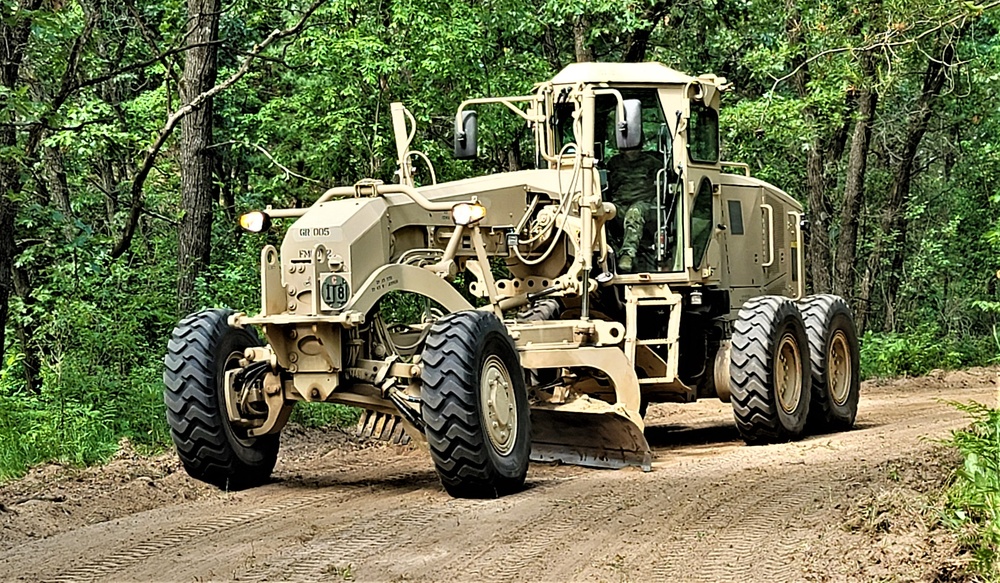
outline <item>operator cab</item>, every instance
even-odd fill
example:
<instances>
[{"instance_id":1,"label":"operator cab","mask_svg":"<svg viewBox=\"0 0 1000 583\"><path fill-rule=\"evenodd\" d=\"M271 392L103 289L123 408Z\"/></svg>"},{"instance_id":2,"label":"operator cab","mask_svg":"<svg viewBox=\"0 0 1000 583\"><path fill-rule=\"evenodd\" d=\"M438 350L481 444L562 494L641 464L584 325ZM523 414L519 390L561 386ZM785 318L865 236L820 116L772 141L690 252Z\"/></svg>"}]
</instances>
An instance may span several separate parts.
<instances>
[{"instance_id":1,"label":"operator cab","mask_svg":"<svg viewBox=\"0 0 1000 583\"><path fill-rule=\"evenodd\" d=\"M620 150L616 137L618 96L607 93L596 95L594 111L594 157L601 179L602 198L616 206L616 217L606 225L609 246L614 251L616 272L620 275L663 272L680 272L688 268L700 269L705 261L714 226L713 194L717 191L720 172L718 98L714 77L704 79L689 77L656 63L643 63L627 67L636 69L631 82L607 75L600 64L570 65L554 79L554 83L571 79L617 90L623 101L637 101L641 106L641 137L639 147ZM574 105L560 100L557 89L555 103L555 151L570 154L575 146ZM639 85L634 79L648 79L651 84ZM691 250L690 262L686 261L685 252Z\"/></svg>"}]
</instances>

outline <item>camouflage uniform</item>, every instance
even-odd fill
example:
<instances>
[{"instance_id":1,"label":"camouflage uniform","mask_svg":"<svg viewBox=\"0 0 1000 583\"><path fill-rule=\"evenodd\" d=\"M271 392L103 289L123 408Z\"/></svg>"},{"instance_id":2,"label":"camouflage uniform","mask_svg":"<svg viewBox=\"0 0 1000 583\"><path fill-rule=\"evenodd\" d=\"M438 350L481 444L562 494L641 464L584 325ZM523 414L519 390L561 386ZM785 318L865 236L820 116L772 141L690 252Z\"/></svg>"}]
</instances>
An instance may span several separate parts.
<instances>
[{"instance_id":1,"label":"camouflage uniform","mask_svg":"<svg viewBox=\"0 0 1000 583\"><path fill-rule=\"evenodd\" d=\"M623 237L618 251L619 269L625 272L632 271L644 229L647 214L655 207L656 194L655 190L656 174L664 166L660 157L656 152L638 151L624 151L612 157L607 163L609 193L611 201L616 204L618 211L616 221L620 219L623 223Z\"/></svg>"}]
</instances>

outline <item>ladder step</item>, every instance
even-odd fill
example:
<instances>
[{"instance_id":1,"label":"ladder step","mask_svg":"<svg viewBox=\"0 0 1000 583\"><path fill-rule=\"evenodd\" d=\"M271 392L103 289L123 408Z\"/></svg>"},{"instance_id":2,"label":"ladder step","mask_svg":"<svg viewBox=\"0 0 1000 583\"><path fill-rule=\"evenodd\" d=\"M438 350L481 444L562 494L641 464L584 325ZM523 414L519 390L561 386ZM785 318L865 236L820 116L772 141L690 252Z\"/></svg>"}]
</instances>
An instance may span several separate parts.
<instances>
[{"instance_id":1,"label":"ladder step","mask_svg":"<svg viewBox=\"0 0 1000 583\"><path fill-rule=\"evenodd\" d=\"M652 339L637 339L636 342L637 345L660 345L671 344L675 341L670 340L666 338L654 338Z\"/></svg>"},{"instance_id":2,"label":"ladder step","mask_svg":"<svg viewBox=\"0 0 1000 583\"><path fill-rule=\"evenodd\" d=\"M677 300L671 300L648 298L643 298L635 298L637 303L642 306L658 306L662 305L665 306L677 304Z\"/></svg>"},{"instance_id":3,"label":"ladder step","mask_svg":"<svg viewBox=\"0 0 1000 583\"><path fill-rule=\"evenodd\" d=\"M639 385L652 384L656 384L672 382L677 379L666 377L652 377L650 378L643 378L639 379Z\"/></svg>"}]
</instances>

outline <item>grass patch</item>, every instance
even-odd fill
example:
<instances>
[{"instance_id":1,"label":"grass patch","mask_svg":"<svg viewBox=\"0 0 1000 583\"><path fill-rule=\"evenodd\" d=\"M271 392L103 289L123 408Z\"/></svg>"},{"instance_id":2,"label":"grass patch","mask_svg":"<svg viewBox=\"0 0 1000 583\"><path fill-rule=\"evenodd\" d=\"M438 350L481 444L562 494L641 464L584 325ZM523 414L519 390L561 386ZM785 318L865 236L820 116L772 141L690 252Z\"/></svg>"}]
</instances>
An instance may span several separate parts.
<instances>
[{"instance_id":1,"label":"grass patch","mask_svg":"<svg viewBox=\"0 0 1000 583\"><path fill-rule=\"evenodd\" d=\"M20 477L32 466L51 461L80 466L102 463L115 453L122 438L126 437L142 451L157 451L169 443L161 390L157 384L150 381L148 376L160 374L158 369L139 369L115 383L116 390L105 393L102 398L73 390L77 380L65 378L58 368L46 369L43 389L37 394L28 391L12 378L16 363L0 372L0 456L0 482Z\"/></svg>"},{"instance_id":2,"label":"grass patch","mask_svg":"<svg viewBox=\"0 0 1000 583\"><path fill-rule=\"evenodd\" d=\"M76 466L86 466L103 463L116 453L122 438L127 438L139 452L155 453L171 446L162 393L161 366L158 362L113 374L109 371L100 376L88 365L69 358L43 369L43 389L37 394L24 389L18 355L11 355L0 373L0 483L21 477L33 466L53 461ZM291 420L305 427L350 426L358 421L359 409L334 404L301 402L295 406Z\"/></svg>"},{"instance_id":3,"label":"grass patch","mask_svg":"<svg viewBox=\"0 0 1000 583\"><path fill-rule=\"evenodd\" d=\"M944 522L960 532L963 544L973 555L973 568L988 581L1000 581L1000 410L973 403L954 405L970 416L972 423L968 429L954 433L949 443L961 453L963 460L961 467L955 473L954 482L947 492L947 501Z\"/></svg>"},{"instance_id":4,"label":"grass patch","mask_svg":"<svg viewBox=\"0 0 1000 583\"><path fill-rule=\"evenodd\" d=\"M921 376L934 369L950 369L989 364L995 358L997 347L991 337L958 337L945 335L933 327L923 327L915 331L898 333L876 333L868 330L860 340L860 371L862 379L910 376Z\"/></svg>"},{"instance_id":5,"label":"grass patch","mask_svg":"<svg viewBox=\"0 0 1000 583\"><path fill-rule=\"evenodd\" d=\"M357 423L360 416L360 410L356 408L338 404L308 402L302 401L295 404L290 421L309 428L315 428L331 426L336 427L346 427Z\"/></svg>"}]
</instances>

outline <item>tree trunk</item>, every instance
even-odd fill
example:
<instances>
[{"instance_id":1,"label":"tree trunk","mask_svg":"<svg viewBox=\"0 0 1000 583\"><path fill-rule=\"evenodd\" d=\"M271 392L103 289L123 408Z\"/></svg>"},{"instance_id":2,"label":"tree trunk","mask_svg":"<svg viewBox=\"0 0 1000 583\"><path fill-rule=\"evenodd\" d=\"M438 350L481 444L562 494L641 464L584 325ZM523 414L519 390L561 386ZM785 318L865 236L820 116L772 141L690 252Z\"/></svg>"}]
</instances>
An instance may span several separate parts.
<instances>
[{"instance_id":1,"label":"tree trunk","mask_svg":"<svg viewBox=\"0 0 1000 583\"><path fill-rule=\"evenodd\" d=\"M21 363L26 387L36 394L40 393L42 386L40 348L35 342L37 333L37 324L22 320L16 327L18 338L24 357ZM12 270L14 289L27 309L35 302L31 295L32 287L29 274L23 269L16 267Z\"/></svg>"},{"instance_id":2,"label":"tree trunk","mask_svg":"<svg viewBox=\"0 0 1000 583\"><path fill-rule=\"evenodd\" d=\"M826 193L823 158L819 138L815 138L807 154L807 200L811 232L808 252L812 289L812 293L820 294L829 292L831 288L831 273L830 268L832 261L830 240L831 206ZM806 118L812 121L811 115Z\"/></svg>"},{"instance_id":3,"label":"tree trunk","mask_svg":"<svg viewBox=\"0 0 1000 583\"><path fill-rule=\"evenodd\" d=\"M573 30L574 40L574 49L576 62L588 62L593 61L593 55L588 43L589 31L590 25L589 20L586 16L580 15L574 22Z\"/></svg>"},{"instance_id":4,"label":"tree trunk","mask_svg":"<svg viewBox=\"0 0 1000 583\"><path fill-rule=\"evenodd\" d=\"M840 234L837 245L834 286L834 293L846 298L853 296L856 276L857 243L860 215L864 200L864 191L868 152L871 144L872 130L878 99L878 92L870 84L874 79L874 62L871 55L867 54L862 57L862 68L866 84L861 88L857 103L857 112L848 160L843 205L841 209Z\"/></svg>"},{"instance_id":5,"label":"tree trunk","mask_svg":"<svg viewBox=\"0 0 1000 583\"><path fill-rule=\"evenodd\" d=\"M646 25L638 28L632 32L627 40L622 56L623 62L641 62L645 60L651 35L667 13L673 4L672 0L661 0L654 3L646 8L640 18Z\"/></svg>"},{"instance_id":6,"label":"tree trunk","mask_svg":"<svg viewBox=\"0 0 1000 583\"><path fill-rule=\"evenodd\" d=\"M558 71L564 67L560 56L560 52L555 40L552 30L550 26L546 26L541 39L541 46L547 62L553 70Z\"/></svg>"},{"instance_id":7,"label":"tree trunk","mask_svg":"<svg viewBox=\"0 0 1000 583\"><path fill-rule=\"evenodd\" d=\"M0 195L0 368L4 364L6 332L6 326L9 313L9 301L13 287L12 274L12 269L15 257L14 222L17 211L15 204L5 194L10 191L9 179L5 168L0 174L4 194ZM0 134L6 133L0 130Z\"/></svg>"},{"instance_id":8,"label":"tree trunk","mask_svg":"<svg viewBox=\"0 0 1000 583\"><path fill-rule=\"evenodd\" d=\"M76 230L73 224L73 213L71 203L67 176L63 161L64 160L62 152L56 148L46 145L43 149L42 158L44 166L44 181L38 186L48 192L48 197L63 216L62 232L68 243L74 239Z\"/></svg>"},{"instance_id":9,"label":"tree trunk","mask_svg":"<svg viewBox=\"0 0 1000 583\"><path fill-rule=\"evenodd\" d=\"M807 197L808 215L811 228L808 253L813 293L827 293L831 288L831 255L829 234L830 230L831 208L825 188L826 184L824 164L825 152L822 140L818 133L812 139L807 155ZM795 69L792 81L798 95L802 100L809 95L809 70L803 45L802 23L794 0L787 0L786 5L787 14L786 29L790 49L794 52L790 63ZM815 113L811 107L805 107L803 113L807 126L815 127Z\"/></svg>"},{"instance_id":10,"label":"tree trunk","mask_svg":"<svg viewBox=\"0 0 1000 583\"><path fill-rule=\"evenodd\" d=\"M880 219L881 235L869 260L861 292L863 302L860 322L865 325L870 307L869 301L881 268L883 256L888 255L888 271L885 278L885 315L883 326L885 330L896 330L895 309L902 280L907 224L905 213L912 182L913 166L920 144L927 130L933 111L933 106L945 83L948 70L955 58L954 38L941 49L940 57L929 57L924 75L922 91L911 114L903 142L898 155L898 162L894 170L887 201Z\"/></svg>"},{"instance_id":11,"label":"tree trunk","mask_svg":"<svg viewBox=\"0 0 1000 583\"><path fill-rule=\"evenodd\" d=\"M195 307L194 289L197 278L210 261L213 197L213 152L209 148L212 142L213 103L210 98L183 119L181 147L181 201L183 214L179 230L178 282L177 287L179 313L186 314ZM181 86L181 102L187 103L214 86L217 74L217 49L215 43L191 48L186 53L183 82ZM211 43L217 39L221 0L188 0L188 45Z\"/></svg>"},{"instance_id":12,"label":"tree trunk","mask_svg":"<svg viewBox=\"0 0 1000 583\"><path fill-rule=\"evenodd\" d=\"M20 193L22 186L19 164L12 159L0 164L0 367L4 363L6 328L9 315L9 301L13 288L13 268L16 257L16 244L14 230L18 207L13 197ZM25 0L14 7L14 16L5 16L0 22L0 85L6 89L4 95L13 94L19 82L19 69L24 57L25 48L31 29L31 14L41 6L41 0ZM13 113L6 102L6 97L0 96L0 148L11 149L17 145L17 135L15 126L11 125Z\"/></svg>"}]
</instances>

